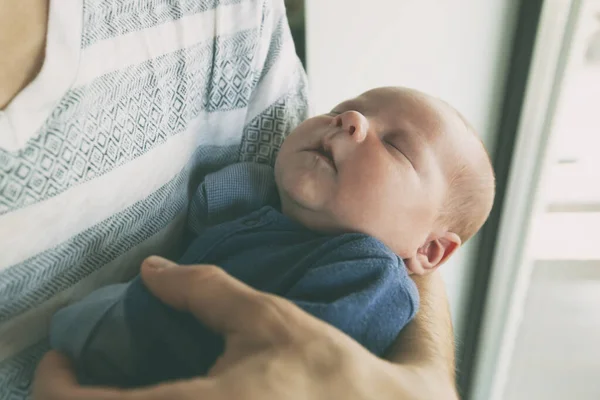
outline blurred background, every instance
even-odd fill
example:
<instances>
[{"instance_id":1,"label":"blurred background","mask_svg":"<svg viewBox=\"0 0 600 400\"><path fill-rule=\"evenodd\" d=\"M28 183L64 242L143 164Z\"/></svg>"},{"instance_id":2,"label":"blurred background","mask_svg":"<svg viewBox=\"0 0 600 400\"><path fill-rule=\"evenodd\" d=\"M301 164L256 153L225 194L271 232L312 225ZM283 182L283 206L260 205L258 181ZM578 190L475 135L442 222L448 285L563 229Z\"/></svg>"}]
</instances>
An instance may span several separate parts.
<instances>
[{"instance_id":1,"label":"blurred background","mask_svg":"<svg viewBox=\"0 0 600 400\"><path fill-rule=\"evenodd\" d=\"M600 399L600 128L600 0L419 0L287 0L288 15L298 53L308 71L314 113L324 112L343 99L376 86L393 85L411 86L440 97L457 107L475 125L492 156L498 180L497 199L493 213L481 233L467 244L443 271L449 293L457 342L459 385L463 399L477 400Z\"/></svg>"}]
</instances>

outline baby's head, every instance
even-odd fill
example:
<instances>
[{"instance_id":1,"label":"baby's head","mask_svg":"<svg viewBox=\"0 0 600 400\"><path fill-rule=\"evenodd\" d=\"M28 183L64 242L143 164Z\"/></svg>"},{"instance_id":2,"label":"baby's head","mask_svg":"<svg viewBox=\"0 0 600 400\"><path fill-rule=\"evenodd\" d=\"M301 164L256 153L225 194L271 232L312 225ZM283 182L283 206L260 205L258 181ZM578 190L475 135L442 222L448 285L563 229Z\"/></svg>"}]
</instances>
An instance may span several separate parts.
<instances>
[{"instance_id":1,"label":"baby's head","mask_svg":"<svg viewBox=\"0 0 600 400\"><path fill-rule=\"evenodd\" d=\"M327 232L361 232L378 238L404 260L411 273L424 274L437 268L482 226L490 212L494 195L494 176L489 158L480 140L466 120L447 103L412 89L387 87L372 90L336 106L331 113L310 118L299 125L283 143L276 162L275 175L281 200L282 212L311 229Z\"/></svg>"}]
</instances>

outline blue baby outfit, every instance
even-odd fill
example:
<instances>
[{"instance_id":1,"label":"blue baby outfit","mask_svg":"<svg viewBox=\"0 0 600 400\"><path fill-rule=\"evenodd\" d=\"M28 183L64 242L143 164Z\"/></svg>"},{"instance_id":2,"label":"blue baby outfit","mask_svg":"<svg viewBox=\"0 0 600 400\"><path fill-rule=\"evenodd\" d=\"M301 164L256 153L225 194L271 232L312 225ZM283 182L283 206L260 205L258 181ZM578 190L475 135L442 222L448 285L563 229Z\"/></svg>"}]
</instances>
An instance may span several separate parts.
<instances>
[{"instance_id":1,"label":"blue baby outfit","mask_svg":"<svg viewBox=\"0 0 600 400\"><path fill-rule=\"evenodd\" d=\"M199 188L193 201L190 226L195 235L179 264L217 264L235 277L255 288L287 298L309 313L337 327L377 355L381 355L415 314L418 306L418 293L402 261L380 241L367 235L355 233L330 235L314 232L283 215L275 208L277 200L272 168L262 165L244 163L229 167L208 176ZM128 283L109 286L96 291L81 301L58 312L52 322L51 345L73 358L81 380L87 383L136 386L205 374L223 351L223 340L191 316L172 309L154 298L138 277ZM219 188L230 187L234 181L237 189L230 196Z\"/></svg>"}]
</instances>

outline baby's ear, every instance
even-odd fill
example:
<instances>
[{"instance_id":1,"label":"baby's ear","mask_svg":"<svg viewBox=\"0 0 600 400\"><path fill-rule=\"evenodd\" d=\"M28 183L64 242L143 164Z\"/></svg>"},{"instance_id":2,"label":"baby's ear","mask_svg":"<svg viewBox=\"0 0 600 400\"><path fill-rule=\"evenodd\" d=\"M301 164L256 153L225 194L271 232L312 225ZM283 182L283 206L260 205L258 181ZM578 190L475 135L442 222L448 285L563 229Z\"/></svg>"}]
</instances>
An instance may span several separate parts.
<instances>
[{"instance_id":1,"label":"baby's ear","mask_svg":"<svg viewBox=\"0 0 600 400\"><path fill-rule=\"evenodd\" d=\"M433 271L443 264L461 245L461 240L459 236L452 232L447 232L442 235L431 239L418 249L416 256L405 260L406 265L411 273L419 275L424 275Z\"/></svg>"}]
</instances>

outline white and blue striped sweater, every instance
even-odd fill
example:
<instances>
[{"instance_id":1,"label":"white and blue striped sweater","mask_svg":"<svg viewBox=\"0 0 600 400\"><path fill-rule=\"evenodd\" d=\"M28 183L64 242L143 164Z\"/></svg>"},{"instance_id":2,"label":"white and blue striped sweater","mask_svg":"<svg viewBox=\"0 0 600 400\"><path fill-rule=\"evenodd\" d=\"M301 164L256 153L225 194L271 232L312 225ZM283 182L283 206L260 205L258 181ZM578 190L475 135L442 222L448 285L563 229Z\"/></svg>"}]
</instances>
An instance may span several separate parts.
<instances>
[{"instance_id":1,"label":"white and blue striped sweater","mask_svg":"<svg viewBox=\"0 0 600 400\"><path fill-rule=\"evenodd\" d=\"M46 55L40 75L0 113L0 399L27 398L34 368L46 348L50 317L59 308L108 283L127 280L136 274L140 261L150 253L176 257L193 189L205 174L237 161L272 163L284 136L307 114L306 78L294 51L282 0L51 0Z\"/></svg>"}]
</instances>

